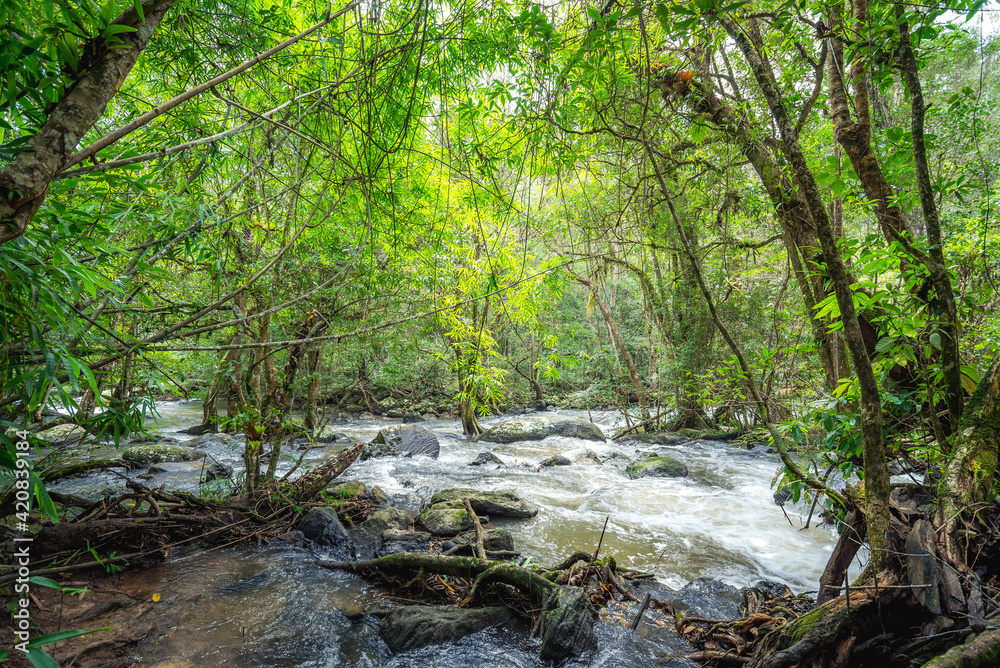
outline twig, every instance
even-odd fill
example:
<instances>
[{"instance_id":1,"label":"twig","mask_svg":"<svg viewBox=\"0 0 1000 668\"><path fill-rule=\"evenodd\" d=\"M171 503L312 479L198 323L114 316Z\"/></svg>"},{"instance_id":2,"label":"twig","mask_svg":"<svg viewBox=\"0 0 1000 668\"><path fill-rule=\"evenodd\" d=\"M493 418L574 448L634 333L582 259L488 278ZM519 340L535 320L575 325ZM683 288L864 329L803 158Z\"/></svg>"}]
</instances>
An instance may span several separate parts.
<instances>
[{"instance_id":1,"label":"twig","mask_svg":"<svg viewBox=\"0 0 1000 668\"><path fill-rule=\"evenodd\" d=\"M643 600L637 613L630 626L630 630L636 630L641 619L650 602L651 594L647 592Z\"/></svg>"},{"instance_id":2,"label":"twig","mask_svg":"<svg viewBox=\"0 0 1000 668\"><path fill-rule=\"evenodd\" d=\"M474 524L476 532L476 542L473 548L474 556L481 558L486 558L485 543L485 533L479 519L477 514L472 507L468 497L463 497L463 503Z\"/></svg>"}]
</instances>

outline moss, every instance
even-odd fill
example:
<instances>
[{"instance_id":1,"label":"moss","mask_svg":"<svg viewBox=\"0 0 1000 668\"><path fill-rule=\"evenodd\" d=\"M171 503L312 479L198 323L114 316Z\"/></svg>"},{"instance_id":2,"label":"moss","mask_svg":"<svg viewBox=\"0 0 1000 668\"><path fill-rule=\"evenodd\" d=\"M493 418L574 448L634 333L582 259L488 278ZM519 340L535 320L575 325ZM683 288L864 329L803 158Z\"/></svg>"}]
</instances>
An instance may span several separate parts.
<instances>
[{"instance_id":1,"label":"moss","mask_svg":"<svg viewBox=\"0 0 1000 668\"><path fill-rule=\"evenodd\" d=\"M632 478L636 478L649 476L666 477L684 477L688 475L688 470L685 465L671 458L665 457L651 457L628 466L626 471Z\"/></svg>"}]
</instances>

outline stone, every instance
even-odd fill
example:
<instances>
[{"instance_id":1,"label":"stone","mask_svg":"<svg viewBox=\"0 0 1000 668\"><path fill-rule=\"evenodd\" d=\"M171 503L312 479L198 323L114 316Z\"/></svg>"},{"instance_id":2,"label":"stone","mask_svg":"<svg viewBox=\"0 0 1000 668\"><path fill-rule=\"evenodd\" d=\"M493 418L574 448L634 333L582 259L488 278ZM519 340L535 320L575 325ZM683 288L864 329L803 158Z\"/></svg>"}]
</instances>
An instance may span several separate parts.
<instances>
[{"instance_id":1,"label":"stone","mask_svg":"<svg viewBox=\"0 0 1000 668\"><path fill-rule=\"evenodd\" d=\"M439 491L430 498L431 505L447 502L456 502L461 504L463 498L469 498L473 510L478 513L497 517L524 518L536 517L539 509L533 504L509 492L500 492L478 491L470 489L453 488Z\"/></svg>"},{"instance_id":2,"label":"stone","mask_svg":"<svg viewBox=\"0 0 1000 668\"><path fill-rule=\"evenodd\" d=\"M401 530L397 529L387 529L381 536L381 545L377 551L379 557L404 552L428 552L432 535L426 532Z\"/></svg>"},{"instance_id":3,"label":"stone","mask_svg":"<svg viewBox=\"0 0 1000 668\"><path fill-rule=\"evenodd\" d=\"M373 485L368 493L370 499L377 504L381 506L382 505L388 504L389 500L382 488L376 485Z\"/></svg>"},{"instance_id":4,"label":"stone","mask_svg":"<svg viewBox=\"0 0 1000 668\"><path fill-rule=\"evenodd\" d=\"M351 537L340 522L335 510L326 506L313 508L305 517L298 528L306 538L321 546L328 548L334 558L340 560L353 560L355 556L355 550Z\"/></svg>"},{"instance_id":5,"label":"stone","mask_svg":"<svg viewBox=\"0 0 1000 668\"><path fill-rule=\"evenodd\" d=\"M626 468L626 472L633 478L650 477L648 476L661 477L686 477L689 471L685 465L669 457L650 457L630 465Z\"/></svg>"},{"instance_id":6,"label":"stone","mask_svg":"<svg viewBox=\"0 0 1000 668\"><path fill-rule=\"evenodd\" d=\"M349 531L354 543L358 558L363 559L375 558L382 547L384 533L389 530L407 531L416 517L391 505L374 513Z\"/></svg>"},{"instance_id":7,"label":"stone","mask_svg":"<svg viewBox=\"0 0 1000 668\"><path fill-rule=\"evenodd\" d=\"M421 426L413 424L405 424L383 428L370 443L360 456L361 460L387 456L408 457L423 455L437 459L440 452L440 445L434 433Z\"/></svg>"},{"instance_id":8,"label":"stone","mask_svg":"<svg viewBox=\"0 0 1000 668\"><path fill-rule=\"evenodd\" d=\"M380 635L393 653L399 653L432 644L450 643L471 634L506 622L511 619L512 614L506 607L491 607L476 609L459 609L415 605L398 607L389 614L382 624Z\"/></svg>"},{"instance_id":9,"label":"stone","mask_svg":"<svg viewBox=\"0 0 1000 668\"><path fill-rule=\"evenodd\" d=\"M511 533L507 530L503 528L493 528L485 530L484 547L487 551L494 552L501 551L510 552L514 551L514 542ZM458 546L467 546L475 544L476 540L476 533L474 532L465 532L446 542L442 546L442 550L446 551Z\"/></svg>"},{"instance_id":10,"label":"stone","mask_svg":"<svg viewBox=\"0 0 1000 668\"><path fill-rule=\"evenodd\" d=\"M218 462L213 462L204 472L202 480L203 483L211 482L215 480L226 479L232 480L233 469L232 467Z\"/></svg>"},{"instance_id":11,"label":"stone","mask_svg":"<svg viewBox=\"0 0 1000 668\"><path fill-rule=\"evenodd\" d=\"M551 413L536 413L505 420L493 426L479 437L479 441L499 443L510 443L522 441L535 441L542 440L550 436L558 436L603 442L607 439L601 429L592 423L582 419Z\"/></svg>"},{"instance_id":12,"label":"stone","mask_svg":"<svg viewBox=\"0 0 1000 668\"><path fill-rule=\"evenodd\" d=\"M201 474L203 469L207 468L205 461L186 461L184 462L167 462L150 464L147 474L181 473L196 473Z\"/></svg>"},{"instance_id":13,"label":"stone","mask_svg":"<svg viewBox=\"0 0 1000 668\"><path fill-rule=\"evenodd\" d=\"M572 461L564 455L555 455L541 462L540 468L544 468L558 466L568 466L572 464Z\"/></svg>"},{"instance_id":14,"label":"stone","mask_svg":"<svg viewBox=\"0 0 1000 668\"><path fill-rule=\"evenodd\" d=\"M84 442L96 440L93 437L88 435L87 431L81 426L70 423L58 425L33 434L38 438L45 441L50 447L57 447L65 445L79 443L83 438Z\"/></svg>"},{"instance_id":15,"label":"stone","mask_svg":"<svg viewBox=\"0 0 1000 668\"><path fill-rule=\"evenodd\" d=\"M470 462L468 466L499 465L503 464L502 460L494 454L490 452L481 452L474 461Z\"/></svg>"},{"instance_id":16,"label":"stone","mask_svg":"<svg viewBox=\"0 0 1000 668\"><path fill-rule=\"evenodd\" d=\"M402 420L404 424L410 424L422 422L424 421L424 417L418 413L404 413L402 416Z\"/></svg>"},{"instance_id":17,"label":"stone","mask_svg":"<svg viewBox=\"0 0 1000 668\"><path fill-rule=\"evenodd\" d=\"M427 508L419 514L419 523L431 533L436 535L451 536L459 534L473 526L473 520L464 508L451 508L438 505Z\"/></svg>"},{"instance_id":18,"label":"stone","mask_svg":"<svg viewBox=\"0 0 1000 668\"><path fill-rule=\"evenodd\" d=\"M546 604L542 622L542 640L540 650L540 658L544 661L558 662L571 657L576 657L597 648L597 640L594 631L594 620L589 597L582 588L567 586L557 588Z\"/></svg>"},{"instance_id":19,"label":"stone","mask_svg":"<svg viewBox=\"0 0 1000 668\"><path fill-rule=\"evenodd\" d=\"M367 488L364 482L356 480L352 480L335 484L328 487L327 490L328 495L337 498L345 499L365 496Z\"/></svg>"},{"instance_id":20,"label":"stone","mask_svg":"<svg viewBox=\"0 0 1000 668\"><path fill-rule=\"evenodd\" d=\"M670 602L676 611L687 616L693 616L720 621L730 621L740 616L740 605L743 601L743 596L739 589L723 582L706 578L700 578L691 582L681 589Z\"/></svg>"},{"instance_id":21,"label":"stone","mask_svg":"<svg viewBox=\"0 0 1000 668\"><path fill-rule=\"evenodd\" d=\"M206 458L206 453L181 446L165 444L155 444L153 445L142 445L129 447L123 451L122 456L123 460L138 466L147 466L154 463L173 462L187 462Z\"/></svg>"}]
</instances>

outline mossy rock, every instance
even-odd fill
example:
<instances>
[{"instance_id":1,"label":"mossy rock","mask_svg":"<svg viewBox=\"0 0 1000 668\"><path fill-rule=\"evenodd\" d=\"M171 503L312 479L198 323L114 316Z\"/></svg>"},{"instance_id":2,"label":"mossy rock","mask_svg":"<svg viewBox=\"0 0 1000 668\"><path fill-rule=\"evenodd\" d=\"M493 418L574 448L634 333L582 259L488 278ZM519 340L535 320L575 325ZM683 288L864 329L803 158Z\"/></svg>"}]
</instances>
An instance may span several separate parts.
<instances>
[{"instance_id":1,"label":"mossy rock","mask_svg":"<svg viewBox=\"0 0 1000 668\"><path fill-rule=\"evenodd\" d=\"M127 448L122 454L123 460L138 466L147 466L154 463L175 462L188 462L202 459L206 456L205 452L194 450L180 446L167 444L155 444L151 445L140 445Z\"/></svg>"},{"instance_id":2,"label":"mossy rock","mask_svg":"<svg viewBox=\"0 0 1000 668\"><path fill-rule=\"evenodd\" d=\"M683 464L669 457L651 457L635 463L628 466L626 470L630 477L634 478L649 477L686 477L689 473L687 467Z\"/></svg>"},{"instance_id":3,"label":"mossy rock","mask_svg":"<svg viewBox=\"0 0 1000 668\"><path fill-rule=\"evenodd\" d=\"M535 505L509 492L487 492L470 489L454 488L439 491L431 497L430 502L431 506L448 502L457 503L460 507L464 498L469 498L470 504L475 512L498 517L523 518L530 518L537 515L538 509Z\"/></svg>"},{"instance_id":4,"label":"mossy rock","mask_svg":"<svg viewBox=\"0 0 1000 668\"><path fill-rule=\"evenodd\" d=\"M364 482L353 480L332 485L327 488L327 493L334 498L346 499L366 496L367 488Z\"/></svg>"},{"instance_id":5,"label":"mossy rock","mask_svg":"<svg viewBox=\"0 0 1000 668\"><path fill-rule=\"evenodd\" d=\"M477 439L481 441L499 443L509 443L542 440L550 436L560 436L602 442L607 439L599 427L583 419L555 414L545 413L527 415L501 422L495 425Z\"/></svg>"},{"instance_id":6,"label":"mossy rock","mask_svg":"<svg viewBox=\"0 0 1000 668\"><path fill-rule=\"evenodd\" d=\"M439 505L426 508L419 516L419 523L433 535L454 536L474 526L473 519L464 508L452 508Z\"/></svg>"}]
</instances>

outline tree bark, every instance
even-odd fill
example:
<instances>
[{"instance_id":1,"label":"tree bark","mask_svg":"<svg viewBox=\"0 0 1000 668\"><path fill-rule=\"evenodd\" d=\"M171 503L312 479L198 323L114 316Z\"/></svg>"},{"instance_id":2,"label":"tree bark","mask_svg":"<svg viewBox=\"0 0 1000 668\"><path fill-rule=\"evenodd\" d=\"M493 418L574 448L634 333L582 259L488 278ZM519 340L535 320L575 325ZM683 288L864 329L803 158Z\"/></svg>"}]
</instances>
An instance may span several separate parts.
<instances>
[{"instance_id":1,"label":"tree bark","mask_svg":"<svg viewBox=\"0 0 1000 668\"><path fill-rule=\"evenodd\" d=\"M759 56L739 25L723 15L719 20L743 54L781 132L783 151L790 164L797 183L807 202L814 222L829 275L833 285L843 324L843 329L859 384L861 396L861 428L866 490L865 494L868 535L872 554L869 564L870 572L875 573L890 562L891 556L888 549L889 507L889 478L884 443L880 393L862 333L846 268L837 248L835 235L818 188L798 141L794 126L773 80L769 78Z\"/></svg>"},{"instance_id":2,"label":"tree bark","mask_svg":"<svg viewBox=\"0 0 1000 668\"><path fill-rule=\"evenodd\" d=\"M120 88L167 11L173 6L175 0L145 0L142 5L145 22L141 21L138 12L131 6L112 23L138 28L135 32L118 34L122 42L114 48L108 48L103 56L74 84L66 95L55 107L39 130L26 144L28 150L21 152L0 171L0 244L21 236L43 201L50 183L55 175L69 159L78 143L103 115L107 105ZM96 47L104 45L99 36L90 42Z\"/></svg>"}]
</instances>

